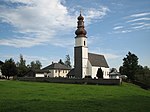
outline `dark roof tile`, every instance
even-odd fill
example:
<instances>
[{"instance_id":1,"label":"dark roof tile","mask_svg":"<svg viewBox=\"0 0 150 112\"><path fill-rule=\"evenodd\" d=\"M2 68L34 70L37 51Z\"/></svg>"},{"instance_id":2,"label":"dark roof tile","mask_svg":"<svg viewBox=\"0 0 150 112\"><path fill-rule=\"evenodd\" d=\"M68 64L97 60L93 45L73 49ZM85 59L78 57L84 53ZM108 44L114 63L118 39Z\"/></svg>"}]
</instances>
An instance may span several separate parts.
<instances>
[{"instance_id":1,"label":"dark roof tile","mask_svg":"<svg viewBox=\"0 0 150 112\"><path fill-rule=\"evenodd\" d=\"M67 75L68 76L75 76L75 72L74 69L75 68L71 69Z\"/></svg>"},{"instance_id":2,"label":"dark roof tile","mask_svg":"<svg viewBox=\"0 0 150 112\"><path fill-rule=\"evenodd\" d=\"M65 65L58 63L51 63L53 64L46 66L48 67L46 67L41 70L46 70L55 69L66 70L70 70L72 68L65 66L67 65Z\"/></svg>"},{"instance_id":3,"label":"dark roof tile","mask_svg":"<svg viewBox=\"0 0 150 112\"><path fill-rule=\"evenodd\" d=\"M88 53L88 58L92 66L104 67L109 68L109 67L104 56L104 55L95 54L91 53Z\"/></svg>"}]
</instances>

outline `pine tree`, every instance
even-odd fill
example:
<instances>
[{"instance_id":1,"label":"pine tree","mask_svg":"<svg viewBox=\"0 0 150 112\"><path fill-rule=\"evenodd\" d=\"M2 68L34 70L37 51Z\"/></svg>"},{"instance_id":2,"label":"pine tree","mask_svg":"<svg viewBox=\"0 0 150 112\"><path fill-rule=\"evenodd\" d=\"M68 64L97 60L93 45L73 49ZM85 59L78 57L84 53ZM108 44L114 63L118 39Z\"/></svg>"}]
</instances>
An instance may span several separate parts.
<instances>
[{"instance_id":1,"label":"pine tree","mask_svg":"<svg viewBox=\"0 0 150 112\"><path fill-rule=\"evenodd\" d=\"M99 68L96 75L98 78L103 78L103 72L101 68Z\"/></svg>"},{"instance_id":2,"label":"pine tree","mask_svg":"<svg viewBox=\"0 0 150 112\"><path fill-rule=\"evenodd\" d=\"M66 66L71 68L71 64L70 57L69 55L66 55L65 64Z\"/></svg>"},{"instance_id":3,"label":"pine tree","mask_svg":"<svg viewBox=\"0 0 150 112\"><path fill-rule=\"evenodd\" d=\"M138 57L134 54L133 54L130 52L128 52L128 53L124 59L123 60L123 67L122 65L119 69L120 73L128 76L128 79L133 80L135 79L135 75L139 67L138 62Z\"/></svg>"},{"instance_id":4,"label":"pine tree","mask_svg":"<svg viewBox=\"0 0 150 112\"><path fill-rule=\"evenodd\" d=\"M27 66L26 65L26 60L23 59L23 55L21 54L20 54L20 60L21 61L17 62L18 74L19 77L23 77L28 70Z\"/></svg>"},{"instance_id":5,"label":"pine tree","mask_svg":"<svg viewBox=\"0 0 150 112\"><path fill-rule=\"evenodd\" d=\"M64 63L61 58L58 63L59 63L64 65Z\"/></svg>"}]
</instances>

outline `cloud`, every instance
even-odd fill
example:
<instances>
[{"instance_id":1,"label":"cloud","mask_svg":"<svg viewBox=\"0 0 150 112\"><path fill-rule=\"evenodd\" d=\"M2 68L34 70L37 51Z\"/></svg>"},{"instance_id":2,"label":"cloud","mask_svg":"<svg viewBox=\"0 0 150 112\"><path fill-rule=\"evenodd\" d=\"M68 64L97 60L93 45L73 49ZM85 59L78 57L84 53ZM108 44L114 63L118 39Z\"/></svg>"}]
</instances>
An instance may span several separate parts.
<instances>
[{"instance_id":1,"label":"cloud","mask_svg":"<svg viewBox=\"0 0 150 112\"><path fill-rule=\"evenodd\" d=\"M138 17L150 15L150 13L149 12L145 12L143 13L133 14L127 17Z\"/></svg>"},{"instance_id":2,"label":"cloud","mask_svg":"<svg viewBox=\"0 0 150 112\"><path fill-rule=\"evenodd\" d=\"M131 23L131 25L139 25L144 24L150 21L150 12L145 12L143 13L133 14L129 16L126 17L127 19L126 23L130 23L129 24ZM129 19L129 20L128 21L128 19Z\"/></svg>"},{"instance_id":3,"label":"cloud","mask_svg":"<svg viewBox=\"0 0 150 112\"><path fill-rule=\"evenodd\" d=\"M150 18L138 18L136 19L135 19L127 21L127 23L131 22L142 21L149 21L150 19Z\"/></svg>"},{"instance_id":4,"label":"cloud","mask_svg":"<svg viewBox=\"0 0 150 112\"><path fill-rule=\"evenodd\" d=\"M143 22L139 22L137 23L133 23L130 25L142 25L146 23Z\"/></svg>"},{"instance_id":5,"label":"cloud","mask_svg":"<svg viewBox=\"0 0 150 112\"><path fill-rule=\"evenodd\" d=\"M117 26L112 29L116 30L121 29L124 27L122 26Z\"/></svg>"},{"instance_id":6,"label":"cloud","mask_svg":"<svg viewBox=\"0 0 150 112\"><path fill-rule=\"evenodd\" d=\"M7 37L1 37L0 41L0 45L3 45L17 47L30 47L38 45L42 45L49 44L59 46L67 46L71 44L67 44L63 45L63 44L59 42L62 41L62 36L61 38L60 33L63 35L73 31L74 29L75 31L76 23L77 19L76 21L77 16L76 13L70 13L68 8L64 5L63 6L62 2L65 3L65 0L7 0L3 0L3 4L0 4L0 23L8 24L12 26L13 27L11 37L5 36ZM92 20L96 18L100 19L105 16L109 9L107 7L101 6L100 5L99 9L94 8L90 8L85 14L85 18L88 20L86 23L88 26ZM64 41L67 41L67 38L63 38Z\"/></svg>"},{"instance_id":7,"label":"cloud","mask_svg":"<svg viewBox=\"0 0 150 112\"><path fill-rule=\"evenodd\" d=\"M94 53L103 55L107 58L106 59L114 60L112 59L117 59L121 57L122 57L122 55L118 55L118 52L117 54L116 51L109 49L110 50L105 49L106 51L105 53L103 48L103 50L101 50L98 48L97 48L93 50L90 50L91 53ZM111 53L110 52L114 51L116 53ZM99 52L100 52L100 53L99 54ZM108 53L108 52L109 52L109 53Z\"/></svg>"},{"instance_id":8,"label":"cloud","mask_svg":"<svg viewBox=\"0 0 150 112\"><path fill-rule=\"evenodd\" d=\"M71 30L69 29L74 28L75 24L75 20L74 16L72 16L68 15L68 11L66 7L62 5L60 0L50 0L52 1L46 0L31 0L7 0L8 4L16 3L21 4L26 4L24 5L18 5L18 7L11 7L7 8L6 6L2 5L0 7L1 12L0 14L0 18L1 22L9 24L16 28L17 29L13 31L16 33L26 35L21 37L17 36L7 37L7 39L1 39L0 45L7 45L17 47L29 47L41 44L50 43L51 43L51 39L60 31ZM21 43L23 44L18 44Z\"/></svg>"},{"instance_id":9,"label":"cloud","mask_svg":"<svg viewBox=\"0 0 150 112\"><path fill-rule=\"evenodd\" d=\"M150 17L150 12L145 12L141 13L138 13L134 14L124 17L122 21L124 21L118 25L120 26L116 26L112 29L114 30L113 33L127 33L135 31L145 30L149 30L150 29L150 25L149 21L150 23L150 19L149 15Z\"/></svg>"},{"instance_id":10,"label":"cloud","mask_svg":"<svg viewBox=\"0 0 150 112\"><path fill-rule=\"evenodd\" d=\"M98 9L92 8L88 9L88 10L85 17L88 19L96 18L99 19L106 15L108 13L106 12L110 10L106 7L102 6L101 5Z\"/></svg>"},{"instance_id":11,"label":"cloud","mask_svg":"<svg viewBox=\"0 0 150 112\"><path fill-rule=\"evenodd\" d=\"M101 19L105 16L106 16L109 11L110 11L108 7L104 6L101 6L97 8L91 8L87 9L87 12L85 13L85 17L87 21L87 23L90 23L92 19L97 20L97 19Z\"/></svg>"},{"instance_id":12,"label":"cloud","mask_svg":"<svg viewBox=\"0 0 150 112\"><path fill-rule=\"evenodd\" d=\"M146 28L150 29L150 24L149 23L145 24L147 23L143 23L143 24L132 27L132 29L146 29Z\"/></svg>"},{"instance_id":13,"label":"cloud","mask_svg":"<svg viewBox=\"0 0 150 112\"><path fill-rule=\"evenodd\" d=\"M104 52L104 56L108 59L116 59L122 57L120 56L115 54L105 53Z\"/></svg>"},{"instance_id":14,"label":"cloud","mask_svg":"<svg viewBox=\"0 0 150 112\"><path fill-rule=\"evenodd\" d=\"M37 36L36 38L30 37L23 37L19 38L15 37L17 38L7 39L0 39L0 45L13 46L17 48L22 47L29 47L37 45L44 45L45 42L49 40L49 37L45 38L47 37L39 37Z\"/></svg>"},{"instance_id":15,"label":"cloud","mask_svg":"<svg viewBox=\"0 0 150 112\"><path fill-rule=\"evenodd\" d=\"M50 57L48 58L40 56L27 55L23 55L23 57L26 61L26 64L30 64L31 61L34 61L39 60L42 64L42 66L45 66L51 63L52 60L55 61L57 60L58 61L55 57ZM0 58L2 59L8 59L13 58L15 60L16 64L20 59L19 55L14 55L10 54L12 55L7 54L7 55L0 54ZM6 60L2 60L4 61Z\"/></svg>"}]
</instances>

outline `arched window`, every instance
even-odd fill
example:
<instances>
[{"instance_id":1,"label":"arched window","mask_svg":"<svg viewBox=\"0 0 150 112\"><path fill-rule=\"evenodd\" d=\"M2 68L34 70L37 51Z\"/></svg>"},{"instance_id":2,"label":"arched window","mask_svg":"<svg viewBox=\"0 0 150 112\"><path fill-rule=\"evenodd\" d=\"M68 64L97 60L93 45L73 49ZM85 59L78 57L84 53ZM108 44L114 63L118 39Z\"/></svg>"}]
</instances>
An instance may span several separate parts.
<instances>
[{"instance_id":1,"label":"arched window","mask_svg":"<svg viewBox=\"0 0 150 112\"><path fill-rule=\"evenodd\" d=\"M84 47L85 45L85 40L84 42Z\"/></svg>"}]
</instances>

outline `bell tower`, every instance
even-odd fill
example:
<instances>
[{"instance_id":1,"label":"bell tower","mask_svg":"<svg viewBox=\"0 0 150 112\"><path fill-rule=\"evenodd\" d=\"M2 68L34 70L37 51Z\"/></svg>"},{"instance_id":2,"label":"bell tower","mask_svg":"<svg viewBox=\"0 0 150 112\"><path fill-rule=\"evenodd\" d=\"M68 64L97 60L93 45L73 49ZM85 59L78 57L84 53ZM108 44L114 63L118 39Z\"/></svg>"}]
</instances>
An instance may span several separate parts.
<instances>
[{"instance_id":1,"label":"bell tower","mask_svg":"<svg viewBox=\"0 0 150 112\"><path fill-rule=\"evenodd\" d=\"M77 26L77 30L75 32L76 35L75 40L74 55L75 72L75 77L78 78L84 78L87 74L88 69L87 65L88 61L88 54L87 39L86 34L87 34L86 30L84 28L84 18L81 14L81 11L80 14L78 18L76 19L78 19Z\"/></svg>"}]
</instances>

